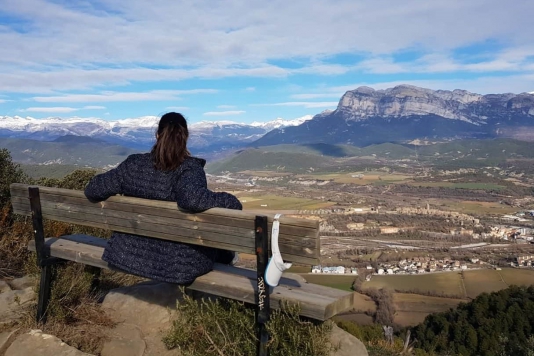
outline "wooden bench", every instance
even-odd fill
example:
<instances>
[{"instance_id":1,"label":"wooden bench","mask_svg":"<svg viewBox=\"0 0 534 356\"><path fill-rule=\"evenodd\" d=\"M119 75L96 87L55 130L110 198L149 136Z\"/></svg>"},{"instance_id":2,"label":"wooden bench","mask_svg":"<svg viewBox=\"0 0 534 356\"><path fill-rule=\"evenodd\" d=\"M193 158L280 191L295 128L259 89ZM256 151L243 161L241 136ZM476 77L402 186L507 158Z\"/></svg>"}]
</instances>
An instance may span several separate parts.
<instances>
[{"instance_id":1,"label":"wooden bench","mask_svg":"<svg viewBox=\"0 0 534 356\"><path fill-rule=\"evenodd\" d=\"M299 279L283 277L276 288L262 286L265 266L269 249L265 247L270 236L273 216L258 215L253 212L214 208L201 213L191 213L178 209L176 203L119 196L115 196L98 203L90 203L81 191L15 184L10 185L13 213L32 216L35 238L27 248L37 252L39 265L42 273L37 318L42 321L46 320L46 308L50 293L51 265L64 260L73 261L101 268L111 268L101 259L107 240L87 235L74 235L44 238L42 218L51 220L186 243L207 246L256 255L258 262L258 271L217 264L212 272L199 277L185 289L259 305L267 296L267 309L280 307L282 301L300 305L302 316L320 320L324 320L353 307L354 293L339 290L303 282ZM279 248L284 260L306 265L319 264L320 245L318 221L281 216L280 220Z\"/></svg>"}]
</instances>

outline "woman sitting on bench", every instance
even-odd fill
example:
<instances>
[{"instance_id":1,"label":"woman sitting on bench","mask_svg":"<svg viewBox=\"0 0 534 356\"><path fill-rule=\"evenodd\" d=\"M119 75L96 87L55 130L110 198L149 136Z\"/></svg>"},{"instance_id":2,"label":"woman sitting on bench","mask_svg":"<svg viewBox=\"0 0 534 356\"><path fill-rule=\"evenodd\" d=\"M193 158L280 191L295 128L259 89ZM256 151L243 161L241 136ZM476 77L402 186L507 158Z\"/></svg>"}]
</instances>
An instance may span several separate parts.
<instances>
[{"instance_id":1,"label":"woman sitting on bench","mask_svg":"<svg viewBox=\"0 0 534 356\"><path fill-rule=\"evenodd\" d=\"M116 168L94 177L85 189L85 195L90 201L99 202L117 194L141 198L176 202L180 208L194 212L198 212L217 207L242 210L242 205L235 196L224 192L213 192L208 189L204 167L206 160L191 156L186 146L188 135L187 123L182 114L171 112L161 116L156 135L156 142L150 153L131 155ZM106 247L102 258L112 266L130 273L160 281L183 284L191 283L197 277L211 271L215 262L230 263L235 253L213 248L163 240L136 235L114 232Z\"/></svg>"}]
</instances>

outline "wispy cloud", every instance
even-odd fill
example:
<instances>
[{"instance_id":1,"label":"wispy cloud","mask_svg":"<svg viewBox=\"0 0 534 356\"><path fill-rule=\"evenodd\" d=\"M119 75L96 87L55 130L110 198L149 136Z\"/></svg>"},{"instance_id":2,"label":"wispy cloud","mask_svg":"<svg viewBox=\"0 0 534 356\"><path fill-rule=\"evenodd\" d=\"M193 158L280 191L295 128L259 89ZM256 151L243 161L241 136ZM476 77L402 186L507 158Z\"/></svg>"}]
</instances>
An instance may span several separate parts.
<instances>
[{"instance_id":1,"label":"wispy cloud","mask_svg":"<svg viewBox=\"0 0 534 356\"><path fill-rule=\"evenodd\" d=\"M303 94L294 94L290 96L291 98L296 99L307 99L328 98L339 98L342 93L305 93Z\"/></svg>"},{"instance_id":2,"label":"wispy cloud","mask_svg":"<svg viewBox=\"0 0 534 356\"><path fill-rule=\"evenodd\" d=\"M145 92L115 92L109 91L98 94L70 94L58 96L43 96L33 97L32 99L37 102L101 102L115 102L138 101L171 100L179 99L179 95L196 94L206 94L217 93L218 91L214 89L193 89L191 90L157 90Z\"/></svg>"},{"instance_id":3,"label":"wispy cloud","mask_svg":"<svg viewBox=\"0 0 534 356\"><path fill-rule=\"evenodd\" d=\"M246 113L246 111L241 111L216 111L206 112L202 114L205 116L231 116L240 115Z\"/></svg>"},{"instance_id":4,"label":"wispy cloud","mask_svg":"<svg viewBox=\"0 0 534 356\"><path fill-rule=\"evenodd\" d=\"M107 108L104 106L97 106L94 105L90 106L85 106L81 109L90 110L104 110Z\"/></svg>"},{"instance_id":5,"label":"wispy cloud","mask_svg":"<svg viewBox=\"0 0 534 356\"><path fill-rule=\"evenodd\" d=\"M22 112L31 112L50 113L69 113L74 112L79 110L78 108L66 107L30 107L25 109L19 110Z\"/></svg>"},{"instance_id":6,"label":"wispy cloud","mask_svg":"<svg viewBox=\"0 0 534 356\"><path fill-rule=\"evenodd\" d=\"M80 108L68 107L31 107L24 109L18 111L25 112L48 113L69 113L78 111L83 110L104 110L107 108L103 106L85 106Z\"/></svg>"},{"instance_id":7,"label":"wispy cloud","mask_svg":"<svg viewBox=\"0 0 534 356\"><path fill-rule=\"evenodd\" d=\"M252 10L248 0L236 0L224 5L208 1L178 2L132 0L128 1L108 0L73 2L62 0L1 0L0 46L9 49L0 59L0 92L10 95L0 99L2 110L15 111L20 107L53 105L64 110L94 110L82 106L109 106L113 116L158 112L165 106L187 107L191 116L198 117L221 102L236 105L217 107L212 113L237 112L251 102L273 102L279 117L300 108L303 115L311 108L334 107L339 96L361 82L377 88L396 83L408 83L435 88L449 88L453 86L478 92L533 91L534 84L530 77L534 72L534 45L531 32L534 1L471 0L429 1L423 7L420 0L394 1L315 0L312 7L307 0L256 2ZM210 94L224 91L227 95L222 99ZM206 85L216 89L177 89L198 88Z\"/></svg>"},{"instance_id":8,"label":"wispy cloud","mask_svg":"<svg viewBox=\"0 0 534 356\"><path fill-rule=\"evenodd\" d=\"M307 102L299 101L297 102L283 102L279 103L261 104L252 104L252 106L298 106L306 108L316 108L333 107L337 107L338 104L337 100L336 102Z\"/></svg>"},{"instance_id":9,"label":"wispy cloud","mask_svg":"<svg viewBox=\"0 0 534 356\"><path fill-rule=\"evenodd\" d=\"M165 108L167 109L165 110L172 110L176 111L189 110L190 108L186 106L170 106Z\"/></svg>"}]
</instances>

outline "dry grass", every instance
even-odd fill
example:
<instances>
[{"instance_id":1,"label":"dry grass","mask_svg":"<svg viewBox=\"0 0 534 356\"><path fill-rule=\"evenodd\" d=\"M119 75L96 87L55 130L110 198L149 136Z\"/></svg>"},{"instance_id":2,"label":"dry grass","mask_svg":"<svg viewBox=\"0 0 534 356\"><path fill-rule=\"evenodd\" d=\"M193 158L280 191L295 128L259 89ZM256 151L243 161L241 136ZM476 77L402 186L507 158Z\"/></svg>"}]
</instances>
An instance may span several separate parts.
<instances>
[{"instance_id":1,"label":"dry grass","mask_svg":"<svg viewBox=\"0 0 534 356\"><path fill-rule=\"evenodd\" d=\"M447 311L452 308L456 308L459 303L467 301L463 299L459 299L436 297L404 293L394 293L394 301L397 313L396 311L394 322L402 326L413 326L422 322L428 314Z\"/></svg>"},{"instance_id":2,"label":"dry grass","mask_svg":"<svg viewBox=\"0 0 534 356\"><path fill-rule=\"evenodd\" d=\"M364 282L363 289L372 288L387 288L392 289L398 292L404 292L408 293L418 291L422 293L435 293L436 295L451 296L463 295L464 291L461 282L461 275L456 272L446 272L442 273L437 273L417 275L404 275L382 276L373 276L372 280Z\"/></svg>"}]
</instances>

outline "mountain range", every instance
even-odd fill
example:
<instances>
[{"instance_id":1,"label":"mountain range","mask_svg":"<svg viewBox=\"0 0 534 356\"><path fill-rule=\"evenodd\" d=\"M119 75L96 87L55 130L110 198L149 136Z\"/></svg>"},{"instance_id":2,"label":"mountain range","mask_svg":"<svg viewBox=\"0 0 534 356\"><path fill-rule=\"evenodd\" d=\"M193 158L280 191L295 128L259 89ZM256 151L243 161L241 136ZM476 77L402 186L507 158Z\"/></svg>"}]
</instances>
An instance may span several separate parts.
<instances>
[{"instance_id":1,"label":"mountain range","mask_svg":"<svg viewBox=\"0 0 534 356\"><path fill-rule=\"evenodd\" d=\"M0 116L0 137L30 139L41 141L52 141L66 135L91 137L108 143L141 150L146 150L153 144L159 117L150 116L114 121L107 121L96 118L64 118L53 117L42 119L37 119L30 117L10 116ZM191 150L200 154L226 150L241 147L260 138L272 129L299 125L313 117L309 115L292 120L285 120L280 118L267 122L254 122L250 124L239 123L231 121L205 121L189 125L190 136L189 145Z\"/></svg>"},{"instance_id":2,"label":"mountain range","mask_svg":"<svg viewBox=\"0 0 534 356\"><path fill-rule=\"evenodd\" d=\"M530 93L514 94L510 93L481 95L463 90L433 90L407 85L401 85L382 91L363 86L347 92L341 97L336 110L322 112L314 116L309 115L293 120L278 119L271 121L248 124L229 121L206 121L190 124L190 139L188 145L192 153L212 160L227 156L236 151L251 147L263 147L275 145L345 145L361 147L385 143L416 145L444 142L461 139L510 138L527 141L534 141L534 95ZM113 165L132 152L148 150L154 141L155 132L159 118L155 116L150 116L114 121L108 121L96 118L57 118L37 119L29 117L0 116L0 147L6 147L15 152L16 160L30 164L48 164L57 160L63 164L92 165ZM93 154L99 144L103 150L97 155L106 155L108 151L111 159L90 159L88 155L81 152L90 145ZM80 136L89 137L90 141L86 142Z\"/></svg>"},{"instance_id":3,"label":"mountain range","mask_svg":"<svg viewBox=\"0 0 534 356\"><path fill-rule=\"evenodd\" d=\"M298 126L274 129L255 142L254 146L263 146L281 144L303 144L314 143L347 144L359 146L389 142L405 143L417 139L440 141L454 139L507 137L530 140L534 139L534 95L529 93L515 94L495 94L481 95L462 90L433 90L407 85L400 85L386 90L377 90L367 87L361 87L343 94L336 110L319 114Z\"/></svg>"}]
</instances>

